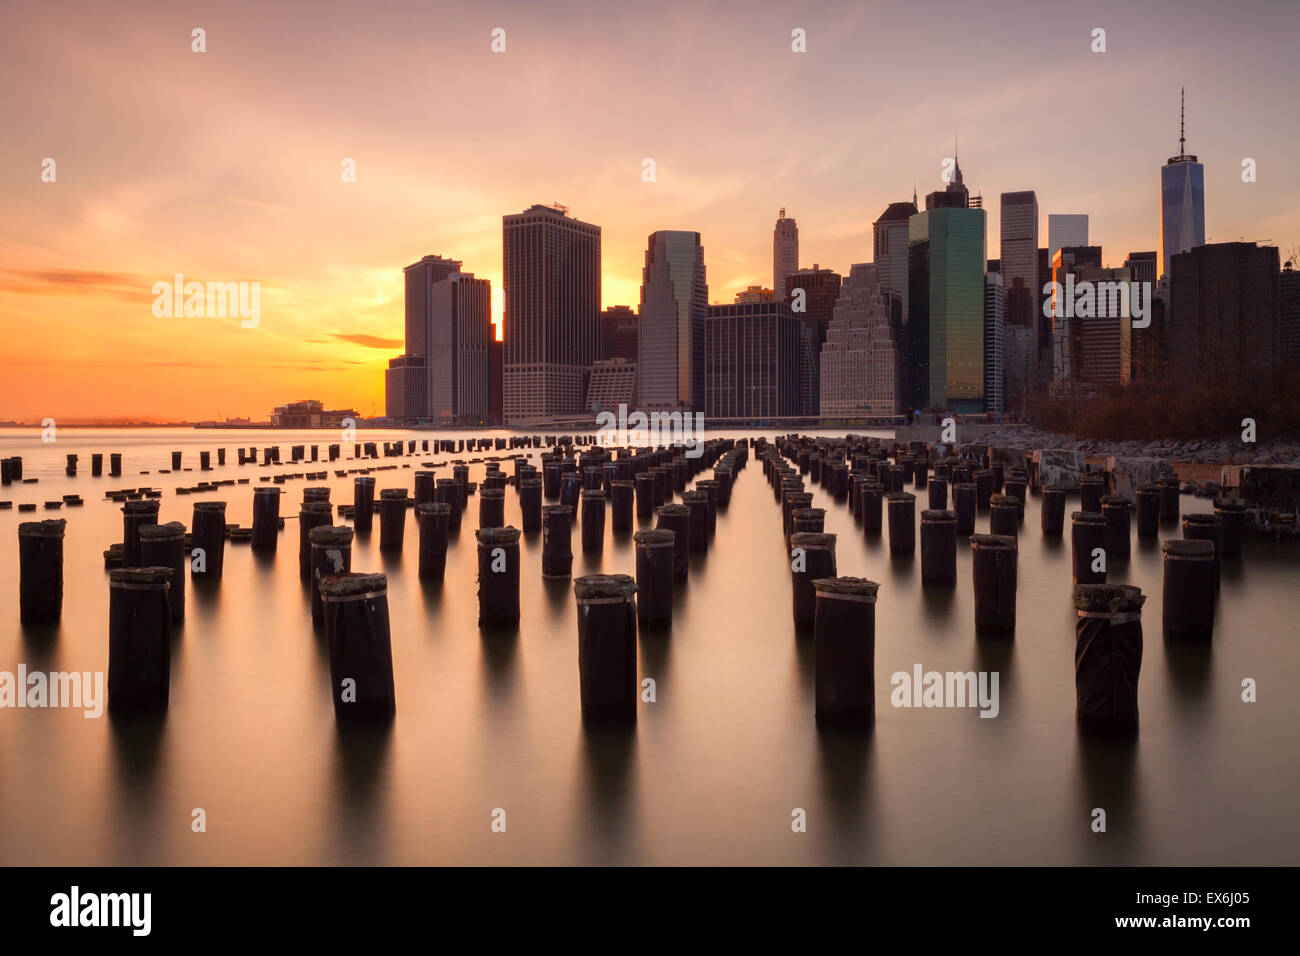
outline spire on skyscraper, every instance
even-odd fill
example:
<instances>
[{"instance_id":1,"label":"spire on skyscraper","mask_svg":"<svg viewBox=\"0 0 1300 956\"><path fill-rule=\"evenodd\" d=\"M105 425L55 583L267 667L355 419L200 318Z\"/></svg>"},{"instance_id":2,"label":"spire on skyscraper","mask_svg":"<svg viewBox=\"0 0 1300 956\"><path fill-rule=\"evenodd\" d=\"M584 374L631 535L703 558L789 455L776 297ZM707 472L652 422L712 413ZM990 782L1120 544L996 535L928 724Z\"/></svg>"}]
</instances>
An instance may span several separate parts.
<instances>
[{"instance_id":1,"label":"spire on skyscraper","mask_svg":"<svg viewBox=\"0 0 1300 956\"><path fill-rule=\"evenodd\" d=\"M1180 86L1180 148L1179 155L1185 155L1185 88Z\"/></svg>"}]
</instances>

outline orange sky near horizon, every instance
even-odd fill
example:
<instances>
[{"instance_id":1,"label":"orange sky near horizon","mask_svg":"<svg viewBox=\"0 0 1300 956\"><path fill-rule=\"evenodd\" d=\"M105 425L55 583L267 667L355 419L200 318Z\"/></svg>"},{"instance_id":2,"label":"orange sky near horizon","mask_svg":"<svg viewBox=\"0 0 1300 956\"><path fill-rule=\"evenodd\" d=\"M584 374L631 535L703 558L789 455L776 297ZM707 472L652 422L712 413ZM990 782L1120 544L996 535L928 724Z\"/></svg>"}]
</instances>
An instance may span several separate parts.
<instances>
[{"instance_id":1,"label":"orange sky near horizon","mask_svg":"<svg viewBox=\"0 0 1300 956\"><path fill-rule=\"evenodd\" d=\"M1198 1L1182 5L1176 22L1120 2L1056 13L1031 3L1004 2L1001 20L975 16L967 4L748 4L665 4L652 7L509 3L437 16L437 4L136 4L126 11L80 3L6 10L0 23L0 121L0 315L5 335L0 420L267 418L273 405L304 397L382 415L384 367L403 347L402 266L430 253L453 257L500 289L502 215L556 200L603 229L603 304L637 304L646 237L659 228L701 232L711 301L729 302L745 285L771 285L771 230L779 206L799 221L802 265L847 269L871 258L871 223L889 202L934 190L956 133L966 182L988 208L989 258L998 254L998 192L1037 189L1043 246L1048 212L1086 212L1107 264L1118 265L1130 250L1156 249L1159 167L1177 148L1177 86L1188 85L1188 147L1206 166L1207 234L1211 240L1268 239L1286 254L1300 242L1300 185L1292 170L1299 132L1279 112L1300 78L1292 46L1300 21L1295 5L1261 1L1250 18ZM155 317L153 286L179 273L193 282L258 282L259 324L244 329L238 317ZM1109 26L1109 52L1089 51L1090 30ZM1257 182L1240 181L1242 157L1257 159ZM940 16L964 18L948 37L932 28ZM790 51L790 30L807 30L807 53ZM492 28L507 30L506 53L490 52ZM206 53L191 52L193 27L206 30ZM642 182L642 158L655 159L656 181ZM1012 43L1004 24L1017 16L1026 24ZM55 181L41 181L44 159L55 160ZM356 182L343 182L342 164L355 160ZM1022 54L1021 71L1006 68L1011 52ZM925 83L906 80L925 61Z\"/></svg>"}]
</instances>

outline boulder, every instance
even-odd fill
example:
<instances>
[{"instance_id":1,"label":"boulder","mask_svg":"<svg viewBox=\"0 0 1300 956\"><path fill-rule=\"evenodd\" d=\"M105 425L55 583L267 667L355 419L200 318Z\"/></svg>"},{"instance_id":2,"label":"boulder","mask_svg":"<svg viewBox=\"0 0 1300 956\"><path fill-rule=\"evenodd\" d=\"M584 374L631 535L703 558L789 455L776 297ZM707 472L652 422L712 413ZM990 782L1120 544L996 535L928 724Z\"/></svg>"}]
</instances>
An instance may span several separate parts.
<instances>
[{"instance_id":1,"label":"boulder","mask_svg":"<svg viewBox=\"0 0 1300 956\"><path fill-rule=\"evenodd\" d=\"M1033 452L1033 461L1037 464L1038 480L1041 487L1058 487L1077 490L1082 476L1086 473L1084 452L1054 449L1045 449Z\"/></svg>"},{"instance_id":2,"label":"boulder","mask_svg":"<svg viewBox=\"0 0 1300 956\"><path fill-rule=\"evenodd\" d=\"M1125 498L1135 502L1137 488L1144 485L1154 484L1158 479L1175 476L1174 468L1167 459L1148 457L1126 457L1110 456L1105 459L1105 469L1110 478L1111 495Z\"/></svg>"}]
</instances>

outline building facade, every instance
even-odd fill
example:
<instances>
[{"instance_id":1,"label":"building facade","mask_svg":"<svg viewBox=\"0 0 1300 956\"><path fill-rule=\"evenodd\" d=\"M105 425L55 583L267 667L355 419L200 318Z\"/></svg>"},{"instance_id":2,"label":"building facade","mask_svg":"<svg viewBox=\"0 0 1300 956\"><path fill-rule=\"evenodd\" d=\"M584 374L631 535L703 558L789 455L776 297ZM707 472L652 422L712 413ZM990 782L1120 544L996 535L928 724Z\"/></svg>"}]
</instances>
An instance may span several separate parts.
<instances>
[{"instance_id":1,"label":"building facade","mask_svg":"<svg viewBox=\"0 0 1300 956\"><path fill-rule=\"evenodd\" d=\"M772 288L778 296L784 294L786 287L786 277L798 269L799 240L797 222L792 218L786 218L785 209L781 208L774 228L773 239L773 283Z\"/></svg>"},{"instance_id":2,"label":"building facade","mask_svg":"<svg viewBox=\"0 0 1300 956\"><path fill-rule=\"evenodd\" d=\"M636 362L638 347L638 320L637 311L630 306L616 305L604 310L601 315L601 360L621 358L632 362Z\"/></svg>"},{"instance_id":3,"label":"building facade","mask_svg":"<svg viewBox=\"0 0 1300 956\"><path fill-rule=\"evenodd\" d=\"M730 417L759 418L796 415L798 411L800 324L785 302L708 306L705 337L706 346L705 413L709 418Z\"/></svg>"},{"instance_id":4,"label":"building facade","mask_svg":"<svg viewBox=\"0 0 1300 956\"><path fill-rule=\"evenodd\" d=\"M385 373L385 414L389 419L399 420L427 418L429 406L427 357L420 355L401 355L390 360Z\"/></svg>"},{"instance_id":5,"label":"building facade","mask_svg":"<svg viewBox=\"0 0 1300 956\"><path fill-rule=\"evenodd\" d=\"M646 409L679 409L702 410L704 403L704 324L708 306L708 297L703 247L697 232L663 230L653 233L648 239L641 290L637 363L639 403Z\"/></svg>"},{"instance_id":6,"label":"building facade","mask_svg":"<svg viewBox=\"0 0 1300 956\"><path fill-rule=\"evenodd\" d=\"M1002 274L1005 305L1005 325L1007 329L1029 326L1037 335L1039 325L1043 318L1039 309L1041 289L1038 273L1038 205L1035 191L1002 192L1000 210L1000 255L998 271ZM1036 373L1035 364L1036 355L1017 349L1014 356L1004 353L1003 370L1006 398L1013 406L1021 402L1030 390Z\"/></svg>"},{"instance_id":7,"label":"building facade","mask_svg":"<svg viewBox=\"0 0 1300 956\"><path fill-rule=\"evenodd\" d=\"M429 419L444 423L471 423L486 422L492 420L491 371L491 346L496 337L491 318L491 289L489 280L475 278L472 274L457 272L432 285L430 295L432 324L428 334L428 362Z\"/></svg>"},{"instance_id":8,"label":"building facade","mask_svg":"<svg viewBox=\"0 0 1300 956\"><path fill-rule=\"evenodd\" d=\"M877 270L870 264L854 264L842 285L821 353L820 370L820 409L823 416L863 417L895 414L898 410L902 375L902 357L900 345L902 300L896 293L881 291Z\"/></svg>"},{"instance_id":9,"label":"building facade","mask_svg":"<svg viewBox=\"0 0 1300 956\"><path fill-rule=\"evenodd\" d=\"M800 385L800 397L798 414L811 417L819 414L820 388L820 353L826 337L826 330L839 298L842 279L838 273L815 264L811 269L799 269L786 277L785 301L790 303L793 314L801 322Z\"/></svg>"},{"instance_id":10,"label":"building facade","mask_svg":"<svg viewBox=\"0 0 1300 956\"><path fill-rule=\"evenodd\" d=\"M873 257L879 284L879 291L896 296L901 302L903 325L908 321L908 222L917 212L916 202L892 202L873 224Z\"/></svg>"},{"instance_id":11,"label":"building facade","mask_svg":"<svg viewBox=\"0 0 1300 956\"><path fill-rule=\"evenodd\" d=\"M617 409L621 405L632 407L635 401L637 378L637 363L621 358L596 361L592 366L586 401L586 410L597 413Z\"/></svg>"},{"instance_id":12,"label":"building facade","mask_svg":"<svg viewBox=\"0 0 1300 956\"><path fill-rule=\"evenodd\" d=\"M916 411L927 409L979 412L984 410L984 311L986 251L986 211L970 207L959 164L946 190L926 196L926 209L909 218L909 255L908 382L905 405Z\"/></svg>"},{"instance_id":13,"label":"building facade","mask_svg":"<svg viewBox=\"0 0 1300 956\"><path fill-rule=\"evenodd\" d=\"M584 413L588 374L600 351L601 227L572 218L564 206L534 205L524 212L503 217L504 355L504 415L506 424L540 421Z\"/></svg>"},{"instance_id":14,"label":"building facade","mask_svg":"<svg viewBox=\"0 0 1300 956\"><path fill-rule=\"evenodd\" d=\"M1263 391L1280 386L1286 371L1281 313L1279 255L1278 248L1244 242L1205 244L1171 257L1170 301L1166 332L1171 360L1171 373L1175 381L1230 385Z\"/></svg>"},{"instance_id":15,"label":"building facade","mask_svg":"<svg viewBox=\"0 0 1300 956\"><path fill-rule=\"evenodd\" d=\"M1004 370L1005 352L1004 330L1005 326L1005 293L1004 276L998 271L986 272L985 282L983 346L984 364L984 392L985 412L1001 415L1005 410L1004 392L1005 388L1005 374Z\"/></svg>"}]
</instances>

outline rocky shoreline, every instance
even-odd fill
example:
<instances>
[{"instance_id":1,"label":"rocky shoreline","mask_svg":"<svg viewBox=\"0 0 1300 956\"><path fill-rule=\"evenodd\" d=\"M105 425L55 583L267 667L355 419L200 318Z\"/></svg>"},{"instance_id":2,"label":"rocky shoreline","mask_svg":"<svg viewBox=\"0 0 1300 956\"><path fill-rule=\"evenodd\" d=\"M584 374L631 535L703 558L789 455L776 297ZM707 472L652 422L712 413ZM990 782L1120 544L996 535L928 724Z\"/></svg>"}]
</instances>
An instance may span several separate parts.
<instances>
[{"instance_id":1,"label":"rocky shoreline","mask_svg":"<svg viewBox=\"0 0 1300 956\"><path fill-rule=\"evenodd\" d=\"M1054 433L1027 426L1010 426L983 434L978 441L986 445L1032 450L1049 448L1082 453L1090 458L1118 457L1123 458L1156 458L1171 462L1191 465L1262 464L1300 465L1300 440L1252 443L1227 440L1208 440L1101 441Z\"/></svg>"}]
</instances>

